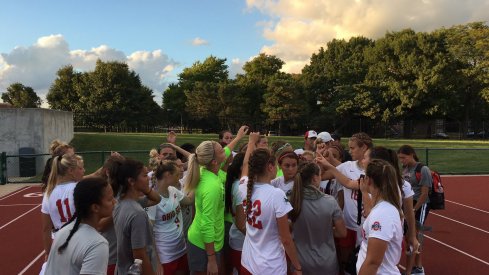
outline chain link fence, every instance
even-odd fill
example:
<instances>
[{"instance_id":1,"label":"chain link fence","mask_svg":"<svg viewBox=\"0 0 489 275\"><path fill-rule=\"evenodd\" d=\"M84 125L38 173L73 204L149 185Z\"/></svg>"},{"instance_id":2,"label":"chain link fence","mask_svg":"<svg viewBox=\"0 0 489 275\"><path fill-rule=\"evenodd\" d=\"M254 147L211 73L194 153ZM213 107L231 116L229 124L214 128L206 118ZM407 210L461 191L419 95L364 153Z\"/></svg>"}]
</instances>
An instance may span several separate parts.
<instances>
[{"instance_id":1,"label":"chain link fence","mask_svg":"<svg viewBox=\"0 0 489 275\"><path fill-rule=\"evenodd\" d=\"M489 174L489 148L461 148L457 149L429 148L415 148L420 161L442 174L455 174L459 175L468 174ZM0 156L0 184L13 183L36 183L40 182L44 170L44 166L50 154L37 154L7 155L4 151ZM84 158L85 174L89 174L99 169L110 155L111 151L88 151L84 152L76 152ZM119 153L129 158L135 159L147 164L149 157L149 150L134 150L132 151L120 151Z\"/></svg>"}]
</instances>

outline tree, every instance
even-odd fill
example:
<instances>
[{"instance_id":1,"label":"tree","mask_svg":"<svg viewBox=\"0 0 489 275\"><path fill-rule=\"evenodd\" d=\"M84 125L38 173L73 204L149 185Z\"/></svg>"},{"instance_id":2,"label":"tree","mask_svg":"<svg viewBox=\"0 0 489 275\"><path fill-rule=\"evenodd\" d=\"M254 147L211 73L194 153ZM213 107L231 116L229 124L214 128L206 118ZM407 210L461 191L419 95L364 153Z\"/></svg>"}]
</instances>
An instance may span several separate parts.
<instances>
[{"instance_id":1,"label":"tree","mask_svg":"<svg viewBox=\"0 0 489 275\"><path fill-rule=\"evenodd\" d=\"M52 109L71 111L81 111L86 109L81 103L81 89L82 73L78 72L75 72L72 65L68 65L59 69L57 72L57 77L54 81L50 88L46 98L49 104Z\"/></svg>"},{"instance_id":2,"label":"tree","mask_svg":"<svg viewBox=\"0 0 489 275\"><path fill-rule=\"evenodd\" d=\"M14 107L21 108L38 108L41 106L42 102L40 98L34 91L31 87L25 86L20 83L13 83L7 88L7 92L3 93L1 97L4 102L10 104Z\"/></svg>"}]
</instances>

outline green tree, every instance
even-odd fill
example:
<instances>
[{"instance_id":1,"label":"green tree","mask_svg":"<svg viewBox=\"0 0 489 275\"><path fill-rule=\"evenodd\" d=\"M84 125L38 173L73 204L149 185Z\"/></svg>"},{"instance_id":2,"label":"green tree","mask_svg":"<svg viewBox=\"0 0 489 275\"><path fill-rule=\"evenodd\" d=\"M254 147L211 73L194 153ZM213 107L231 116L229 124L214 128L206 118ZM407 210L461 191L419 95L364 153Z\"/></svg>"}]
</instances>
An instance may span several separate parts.
<instances>
[{"instance_id":1,"label":"green tree","mask_svg":"<svg viewBox=\"0 0 489 275\"><path fill-rule=\"evenodd\" d=\"M81 97L80 93L82 72L75 72L72 65L68 65L59 69L57 72L57 77L54 81L50 88L46 98L49 104L52 109L71 111L80 111L85 110L85 107L81 105Z\"/></svg>"},{"instance_id":2,"label":"green tree","mask_svg":"<svg viewBox=\"0 0 489 275\"><path fill-rule=\"evenodd\" d=\"M2 93L1 97L4 102L10 104L14 107L21 108L39 108L42 103L41 99L37 95L31 87L25 86L20 83L13 83L7 88L7 92Z\"/></svg>"}]
</instances>

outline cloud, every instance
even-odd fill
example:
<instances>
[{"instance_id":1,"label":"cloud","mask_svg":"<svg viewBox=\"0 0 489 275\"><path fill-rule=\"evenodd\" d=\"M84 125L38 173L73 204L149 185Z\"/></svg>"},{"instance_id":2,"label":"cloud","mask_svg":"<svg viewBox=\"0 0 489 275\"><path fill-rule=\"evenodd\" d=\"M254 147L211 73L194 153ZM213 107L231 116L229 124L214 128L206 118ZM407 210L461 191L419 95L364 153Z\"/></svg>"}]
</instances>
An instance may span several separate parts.
<instances>
[{"instance_id":1,"label":"cloud","mask_svg":"<svg viewBox=\"0 0 489 275\"><path fill-rule=\"evenodd\" d=\"M334 38L347 38L360 35L375 39L383 36L386 31L397 31L407 28L411 28L417 31L431 31L438 28L478 21L489 21L489 0L470 0L464 1L442 0L400 0L396 1L386 0L345 0L341 1L333 0L246 0L248 10L256 9L270 18L267 22L257 22L263 29L263 36L273 43L262 47L261 51L265 53L275 55L285 61L284 70L290 72L300 72L304 65L308 63L311 55Z\"/></svg>"},{"instance_id":2,"label":"cloud","mask_svg":"<svg viewBox=\"0 0 489 275\"><path fill-rule=\"evenodd\" d=\"M229 68L229 77L232 78L236 78L234 77L238 74L243 74L244 72L243 68L242 68L245 62L241 60L238 58L233 58L228 68Z\"/></svg>"},{"instance_id":3,"label":"cloud","mask_svg":"<svg viewBox=\"0 0 489 275\"><path fill-rule=\"evenodd\" d=\"M207 45L210 43L207 40L197 37L192 40L192 45L196 46L200 46Z\"/></svg>"},{"instance_id":4,"label":"cloud","mask_svg":"<svg viewBox=\"0 0 489 275\"><path fill-rule=\"evenodd\" d=\"M151 88L156 96L156 102L159 104L162 92L168 84L168 78L172 76L172 72L178 63L169 57L160 50L148 51L137 51L127 55L122 51L103 45L87 50L78 49L74 50L70 50L67 42L61 34L40 37L33 45L26 47L16 47L9 53L0 53L0 91L5 91L8 86L15 82L19 82L34 89L39 96L44 99L48 91L50 86L56 77L56 72L63 66L70 64L76 69L82 71L89 71L94 69L97 58L106 61L119 61L126 62L130 68L139 74L143 84Z\"/></svg>"}]
</instances>

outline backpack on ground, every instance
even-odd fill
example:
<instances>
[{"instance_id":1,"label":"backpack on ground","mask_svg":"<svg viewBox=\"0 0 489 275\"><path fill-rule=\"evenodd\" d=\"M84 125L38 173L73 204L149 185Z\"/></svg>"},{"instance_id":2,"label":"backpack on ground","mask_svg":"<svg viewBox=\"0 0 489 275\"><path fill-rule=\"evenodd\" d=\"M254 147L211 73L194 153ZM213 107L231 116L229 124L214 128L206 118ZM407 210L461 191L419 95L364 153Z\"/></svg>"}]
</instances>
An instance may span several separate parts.
<instances>
[{"instance_id":1,"label":"backpack on ground","mask_svg":"<svg viewBox=\"0 0 489 275\"><path fill-rule=\"evenodd\" d=\"M444 187L443 187L440 174L436 171L430 169L432 180L432 187L429 193L429 206L431 210L440 210L445 209ZM419 182L421 177L421 170L424 164L418 163L415 169L416 180Z\"/></svg>"}]
</instances>

